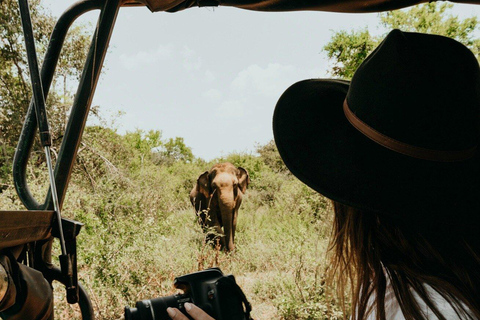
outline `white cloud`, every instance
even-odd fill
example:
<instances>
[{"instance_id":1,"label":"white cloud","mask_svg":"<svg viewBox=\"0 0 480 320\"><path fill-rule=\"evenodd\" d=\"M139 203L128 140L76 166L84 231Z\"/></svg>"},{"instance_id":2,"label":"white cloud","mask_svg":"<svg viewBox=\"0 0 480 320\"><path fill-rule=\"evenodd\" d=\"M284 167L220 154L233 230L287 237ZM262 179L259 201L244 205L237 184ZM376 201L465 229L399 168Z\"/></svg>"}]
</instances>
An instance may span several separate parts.
<instances>
[{"instance_id":1,"label":"white cloud","mask_svg":"<svg viewBox=\"0 0 480 320\"><path fill-rule=\"evenodd\" d=\"M232 89L236 90L244 94L248 92L262 95L268 97L279 97L282 92L297 80L299 71L296 67L290 66L283 66L279 64L270 63L265 69L257 65L251 65L244 70L242 70L232 82L231 85Z\"/></svg>"},{"instance_id":2,"label":"white cloud","mask_svg":"<svg viewBox=\"0 0 480 320\"><path fill-rule=\"evenodd\" d=\"M201 57L197 56L196 52L192 49L191 50L188 46L184 46L180 53L183 58L183 67L188 71L192 71L199 70L202 66L202 61Z\"/></svg>"},{"instance_id":3,"label":"white cloud","mask_svg":"<svg viewBox=\"0 0 480 320\"><path fill-rule=\"evenodd\" d=\"M166 60L170 59L173 55L173 44L168 44L166 45L159 45L156 50L146 51L138 51L137 53L129 55L127 54L121 54L119 57L120 62L123 67L129 70L135 70L143 66L154 64L159 61Z\"/></svg>"},{"instance_id":4,"label":"white cloud","mask_svg":"<svg viewBox=\"0 0 480 320\"><path fill-rule=\"evenodd\" d=\"M202 94L202 96L211 100L215 101L219 101L222 97L222 92L217 89L210 89Z\"/></svg>"},{"instance_id":5,"label":"white cloud","mask_svg":"<svg viewBox=\"0 0 480 320\"><path fill-rule=\"evenodd\" d=\"M206 70L205 73L204 78L204 82L210 83L214 81L215 79L216 81L216 77L214 73L210 70Z\"/></svg>"},{"instance_id":6,"label":"white cloud","mask_svg":"<svg viewBox=\"0 0 480 320\"><path fill-rule=\"evenodd\" d=\"M223 102L217 109L216 112L216 116L222 118L238 118L243 116L245 112L244 107L244 106L240 101L236 100L231 100Z\"/></svg>"}]
</instances>

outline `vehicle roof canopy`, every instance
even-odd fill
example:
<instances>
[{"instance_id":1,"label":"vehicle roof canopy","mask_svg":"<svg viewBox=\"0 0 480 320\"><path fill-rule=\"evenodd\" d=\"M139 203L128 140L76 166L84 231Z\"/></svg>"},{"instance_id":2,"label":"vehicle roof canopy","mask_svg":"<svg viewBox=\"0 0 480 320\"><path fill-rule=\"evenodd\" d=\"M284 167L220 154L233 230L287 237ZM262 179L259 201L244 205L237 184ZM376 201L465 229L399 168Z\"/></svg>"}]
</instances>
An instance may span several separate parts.
<instances>
[{"instance_id":1,"label":"vehicle roof canopy","mask_svg":"<svg viewBox=\"0 0 480 320\"><path fill-rule=\"evenodd\" d=\"M153 12L161 11L174 12L197 6L228 6L257 11L299 11L304 10L321 11L359 13L387 11L406 7L426 2L432 2L427 0L127 0L127 3L140 3L145 5ZM480 0L455 0L452 2L462 3L479 4Z\"/></svg>"}]
</instances>

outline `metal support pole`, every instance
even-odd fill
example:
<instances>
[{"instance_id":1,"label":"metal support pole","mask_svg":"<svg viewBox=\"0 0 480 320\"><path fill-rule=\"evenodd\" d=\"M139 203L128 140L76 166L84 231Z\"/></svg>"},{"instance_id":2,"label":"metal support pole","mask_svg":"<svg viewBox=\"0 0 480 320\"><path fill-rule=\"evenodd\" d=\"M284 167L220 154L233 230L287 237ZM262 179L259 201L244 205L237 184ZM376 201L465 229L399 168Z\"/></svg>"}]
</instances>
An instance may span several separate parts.
<instances>
[{"instance_id":1,"label":"metal support pole","mask_svg":"<svg viewBox=\"0 0 480 320\"><path fill-rule=\"evenodd\" d=\"M19 4L24 35L25 44L27 53L27 57L33 93L33 97L35 104L36 118L40 133L40 139L43 147L47 147L51 146L51 137L49 131L45 103L43 88L39 71L34 39L33 30L28 2L28 0L19 0Z\"/></svg>"},{"instance_id":2,"label":"metal support pole","mask_svg":"<svg viewBox=\"0 0 480 320\"><path fill-rule=\"evenodd\" d=\"M50 152L51 140L48 125L43 88L38 67L38 62L36 52L28 0L19 0L19 4L29 68L35 105L35 109L38 126L40 130L40 135L42 146L44 147L50 181L51 195L53 202L57 225L58 235L62 254L59 257L62 273L66 281L67 296L72 296L71 292L77 292L73 284L73 273L72 262L67 252L63 231L61 212L59 206L55 181Z\"/></svg>"},{"instance_id":3,"label":"metal support pole","mask_svg":"<svg viewBox=\"0 0 480 320\"><path fill-rule=\"evenodd\" d=\"M22 13L22 24L30 30L24 31L25 36L34 96L30 105L14 158L14 183L20 198L29 210L54 208L58 215L58 226L54 226L53 234L61 240L62 254L60 258L61 270L50 266L51 241L43 245L37 254L41 257L35 260L35 265L42 266L42 271L46 277L53 273L58 273L57 278L67 287L67 299L69 303L79 303L83 320L94 320L93 308L86 292L76 280L76 262L76 245L74 239L66 243L64 238L62 225L67 220L61 218L60 212L73 166L81 139L88 114L118 12L124 0L84 0L75 4L66 11L58 21L52 34L47 52L42 67L41 79L39 74L28 7L28 0L18 0ZM66 34L74 20L79 16L93 9L101 9L100 15L79 85L54 171L52 167L51 157L49 148L51 144L45 108L45 98L48 93L59 56ZM37 123L40 129L42 144L45 148L51 187L43 205L37 202L29 190L26 180L26 168L33 144L36 130ZM68 227L65 232L70 233Z\"/></svg>"},{"instance_id":4,"label":"metal support pole","mask_svg":"<svg viewBox=\"0 0 480 320\"><path fill-rule=\"evenodd\" d=\"M40 130L40 137L43 148L44 147L48 170L50 178L51 194L57 219L62 255L67 256L67 253L62 229L61 214L58 202L53 169L52 167L50 150L51 142L46 111L44 94L38 66L38 62L36 52L32 25L28 3L28 0L19 0L19 4L23 29L28 62L33 93L35 104L35 109L38 126Z\"/></svg>"}]
</instances>

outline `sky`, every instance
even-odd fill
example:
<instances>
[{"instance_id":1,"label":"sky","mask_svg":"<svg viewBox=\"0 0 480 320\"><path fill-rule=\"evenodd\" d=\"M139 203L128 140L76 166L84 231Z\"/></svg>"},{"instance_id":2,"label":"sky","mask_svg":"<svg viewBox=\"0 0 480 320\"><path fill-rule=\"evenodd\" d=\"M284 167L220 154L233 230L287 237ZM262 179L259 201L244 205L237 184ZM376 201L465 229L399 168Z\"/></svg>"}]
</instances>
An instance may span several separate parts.
<instances>
[{"instance_id":1,"label":"sky","mask_svg":"<svg viewBox=\"0 0 480 320\"><path fill-rule=\"evenodd\" d=\"M299 12L277 13L256 12L227 7L209 8L193 8L175 13L151 12L145 7L121 8L116 22L101 77L98 84L92 105L99 106L102 116L110 121L122 133L137 130L161 130L163 139L182 137L195 156L209 160L236 152L255 153L256 146L265 144L273 139L272 126L272 117L275 105L282 93L291 85L303 79L328 77L329 63L322 48L329 40L335 31L368 28L372 34L381 34L386 31L378 28L378 14L355 14L316 12ZM44 4L58 17L73 1L57 0L44 0ZM480 14L480 6L466 5L455 5L455 12L464 17ZM99 11L86 14L78 21L95 24ZM89 124L95 124L95 120L90 117Z\"/></svg>"}]
</instances>

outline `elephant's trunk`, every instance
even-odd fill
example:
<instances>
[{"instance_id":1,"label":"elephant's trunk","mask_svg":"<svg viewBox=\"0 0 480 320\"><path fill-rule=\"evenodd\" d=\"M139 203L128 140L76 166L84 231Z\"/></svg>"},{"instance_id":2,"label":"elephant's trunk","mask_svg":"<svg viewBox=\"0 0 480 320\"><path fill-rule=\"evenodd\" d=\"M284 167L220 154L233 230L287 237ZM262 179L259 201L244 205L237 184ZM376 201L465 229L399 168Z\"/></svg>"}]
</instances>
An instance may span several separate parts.
<instances>
[{"instance_id":1,"label":"elephant's trunk","mask_svg":"<svg viewBox=\"0 0 480 320\"><path fill-rule=\"evenodd\" d=\"M224 231L225 239L225 246L227 251L232 251L234 248L234 236L233 234L234 230L233 223L234 219L235 207L236 206L234 192L232 188L224 189L218 188L218 200L222 221Z\"/></svg>"}]
</instances>

